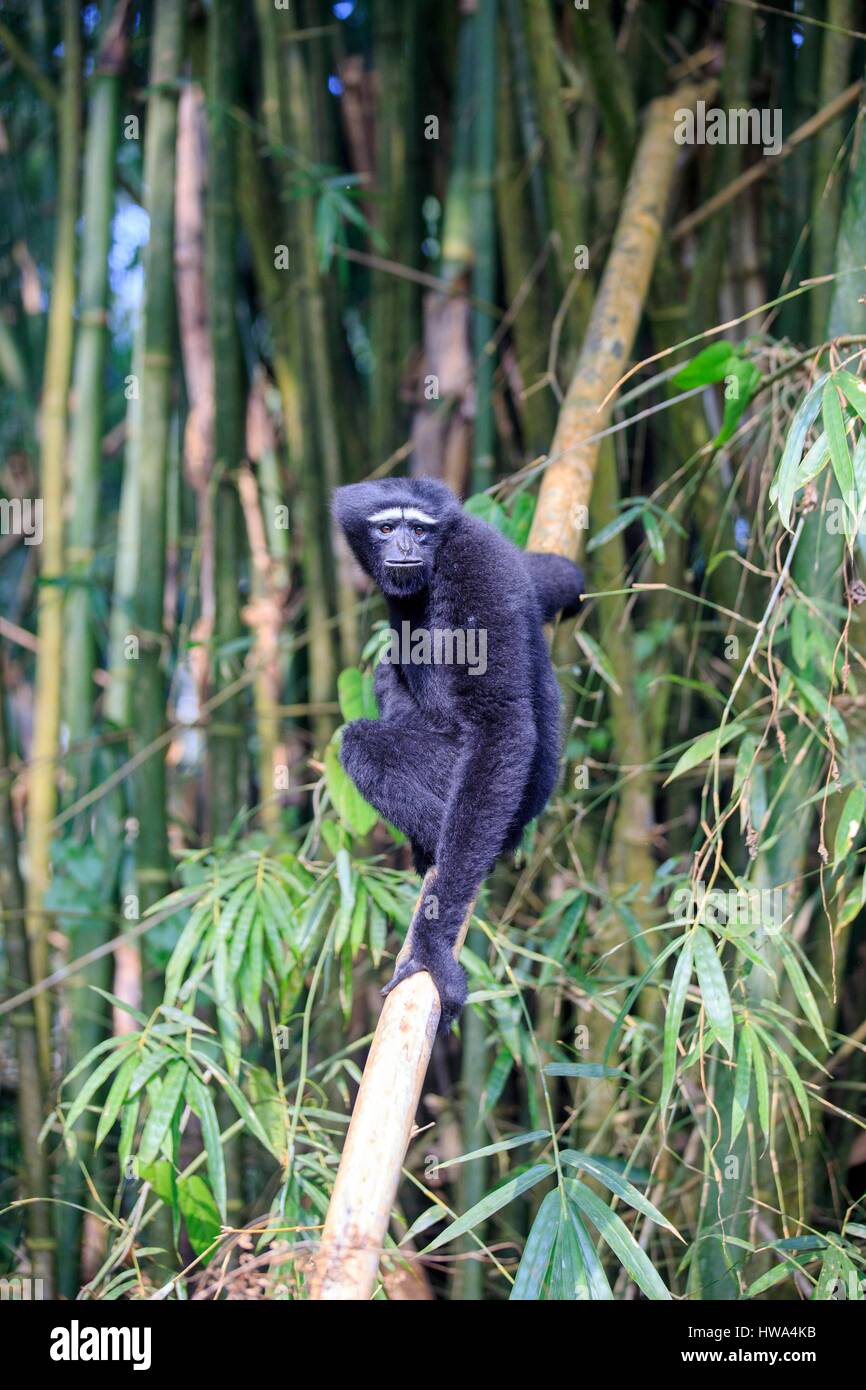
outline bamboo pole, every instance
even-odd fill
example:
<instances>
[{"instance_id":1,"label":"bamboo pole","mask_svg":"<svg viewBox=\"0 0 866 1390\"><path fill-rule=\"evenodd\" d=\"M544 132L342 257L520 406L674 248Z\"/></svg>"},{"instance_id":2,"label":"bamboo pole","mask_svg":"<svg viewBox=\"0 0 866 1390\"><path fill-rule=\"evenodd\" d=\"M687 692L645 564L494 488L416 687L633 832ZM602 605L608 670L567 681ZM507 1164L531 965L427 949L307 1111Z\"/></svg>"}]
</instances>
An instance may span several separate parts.
<instances>
[{"instance_id":1,"label":"bamboo pole","mask_svg":"<svg viewBox=\"0 0 866 1390\"><path fill-rule=\"evenodd\" d=\"M216 480L213 527L216 540L214 562L214 656L211 673L214 690L230 682L233 674L222 653L236 644L242 632L239 599L240 567L240 513L235 479L243 453L244 408L240 346L235 315L237 285L235 195L236 144L231 109L236 99L236 47L238 39L235 8L229 0L218 0L210 10L207 29L208 165L205 262L213 376L213 458ZM227 834L239 796L241 714L239 697L233 696L222 709L219 720L211 723L207 741L211 836Z\"/></svg>"},{"instance_id":2,"label":"bamboo pole","mask_svg":"<svg viewBox=\"0 0 866 1390\"><path fill-rule=\"evenodd\" d=\"M75 224L78 207L78 168L80 148L81 45L78 4L67 0L63 9L64 69L59 123L59 173L52 285L41 404L41 460L40 485L44 519L37 611L37 634L39 645L34 697L34 721L28 791L26 903L34 980L38 982L48 974L49 946L43 900L50 880L50 825L57 805L56 766L60 729L63 635L63 590L58 582L64 571L63 503L67 429L67 403L73 354L75 281ZM35 1003L42 1073L46 1082L50 1075L50 1007L48 994L42 994Z\"/></svg>"},{"instance_id":3,"label":"bamboo pole","mask_svg":"<svg viewBox=\"0 0 866 1390\"><path fill-rule=\"evenodd\" d=\"M829 274L834 269L834 251L840 216L844 171L843 146L845 141L846 123L842 113L824 126L817 137L813 154L810 270L813 277ZM852 0L828 0L828 18L833 28L823 32L819 89L817 105L819 112L829 106L836 94L846 86L850 68L854 37L849 31L854 28L855 8ZM815 288L810 297L811 342L819 343L824 335L833 287L828 284Z\"/></svg>"},{"instance_id":4,"label":"bamboo pole","mask_svg":"<svg viewBox=\"0 0 866 1390\"><path fill-rule=\"evenodd\" d=\"M27 1248L33 1277L42 1281L42 1298L54 1298L54 1253L56 1245L52 1232L51 1179L46 1152L39 1139L46 1112L46 1101L39 1061L39 1048L35 1012L27 999L10 1010L18 1072L17 1100L21 1146L23 1194L30 1199L24 1209ZM13 992L28 988L32 980L24 913L24 893L19 864L19 848L11 797L10 747L6 729L6 686L0 661L0 835L0 903L4 912L3 932L7 969L7 987Z\"/></svg>"},{"instance_id":5,"label":"bamboo pole","mask_svg":"<svg viewBox=\"0 0 866 1390\"><path fill-rule=\"evenodd\" d=\"M402 982L386 998L373 1039L346 1138L315 1265L310 1295L314 1301L366 1301L373 1293L390 1217L439 1021L441 1005L435 985L427 971L420 971ZM459 958L474 908L471 904L454 945L455 958ZM431 869L422 885L417 907L432 888L435 871ZM411 949L408 937L398 961Z\"/></svg>"},{"instance_id":6,"label":"bamboo pole","mask_svg":"<svg viewBox=\"0 0 866 1390\"><path fill-rule=\"evenodd\" d=\"M105 405L105 369L108 339L107 322L109 290L108 270L114 195L114 175L121 83L127 56L127 42L124 30L128 4L123 0L114 11L106 9L106 29L92 81L87 130L81 205L84 229L81 258L79 327L74 362L74 413L70 433L70 506L66 561L72 585L67 597L64 618L65 631L64 708L71 741L84 739L93 725L95 641L89 581L97 543ZM85 783L89 774L89 756L85 756L78 771Z\"/></svg>"},{"instance_id":7,"label":"bamboo pole","mask_svg":"<svg viewBox=\"0 0 866 1390\"><path fill-rule=\"evenodd\" d=\"M178 75L183 48L184 6L177 0L159 0L155 12L145 146L145 194L151 234L145 254L145 287L140 348L133 365L140 374L136 438L129 443L134 453L133 475L138 513L137 575L133 609L140 650L133 690L133 711L136 748L146 747L164 731L165 681L162 650L165 567L167 477L175 354L174 249L174 208ZM166 834L165 758L159 756L148 759L137 770L135 788L139 833L136 845L136 878L141 914L168 890L169 874ZM142 955L153 974L145 973L143 990L146 1009L154 1008L162 996L149 945L144 944Z\"/></svg>"},{"instance_id":8,"label":"bamboo pole","mask_svg":"<svg viewBox=\"0 0 866 1390\"><path fill-rule=\"evenodd\" d=\"M476 300L489 302L494 298L496 285L496 225L494 192L496 152L496 99L497 9L496 0L480 0L475 25L475 50L478 93L473 132L474 160L474 186L472 200L474 235L473 292ZM490 342L494 327L492 319L476 301L472 311L472 342L475 361L476 409L473 436L472 479L474 491L483 491L493 479L496 445L493 396L494 364L493 346Z\"/></svg>"}]
</instances>

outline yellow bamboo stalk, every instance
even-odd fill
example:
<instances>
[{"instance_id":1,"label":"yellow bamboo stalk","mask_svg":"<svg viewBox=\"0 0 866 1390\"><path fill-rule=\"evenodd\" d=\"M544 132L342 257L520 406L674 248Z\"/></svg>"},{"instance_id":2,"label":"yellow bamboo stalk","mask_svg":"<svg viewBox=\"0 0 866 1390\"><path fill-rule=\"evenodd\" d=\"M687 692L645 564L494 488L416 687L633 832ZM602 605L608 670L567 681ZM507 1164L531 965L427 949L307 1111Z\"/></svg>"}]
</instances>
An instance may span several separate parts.
<instances>
[{"instance_id":1,"label":"yellow bamboo stalk","mask_svg":"<svg viewBox=\"0 0 866 1390\"><path fill-rule=\"evenodd\" d=\"M406 979L386 997L368 1057L340 1161L311 1284L310 1297L317 1301L366 1301L373 1293L388 1226L440 1016L440 1000L431 976L424 970ZM459 957L475 904L471 905L454 946L455 957ZM431 889L434 871L429 872L422 886L418 904ZM408 939L399 958L410 948Z\"/></svg>"},{"instance_id":2,"label":"yellow bamboo stalk","mask_svg":"<svg viewBox=\"0 0 866 1390\"><path fill-rule=\"evenodd\" d=\"M574 375L559 416L527 548L577 558L586 534L586 522L600 441L588 442L609 423L610 397L626 366L641 317L664 221L678 155L682 152L674 137L675 112L694 105L699 89L690 86L651 103L624 197L621 213Z\"/></svg>"},{"instance_id":3,"label":"yellow bamboo stalk","mask_svg":"<svg viewBox=\"0 0 866 1390\"><path fill-rule=\"evenodd\" d=\"M35 680L33 740L28 785L27 860L26 908L33 977L36 984L47 975L49 958L47 922L42 912L50 875L51 822L57 807L57 760L60 728L63 638L63 591L58 582L64 570L63 510L68 398L73 353L75 280L75 225L78 203L78 168L80 148L80 104L81 52L78 4L66 0L63 12L64 70L59 120L59 171L53 271L41 405L41 458L40 487L44 516L37 612L38 655ZM40 994L35 1002L41 1068L46 1081L50 1074L50 1009L48 995Z\"/></svg>"}]
</instances>

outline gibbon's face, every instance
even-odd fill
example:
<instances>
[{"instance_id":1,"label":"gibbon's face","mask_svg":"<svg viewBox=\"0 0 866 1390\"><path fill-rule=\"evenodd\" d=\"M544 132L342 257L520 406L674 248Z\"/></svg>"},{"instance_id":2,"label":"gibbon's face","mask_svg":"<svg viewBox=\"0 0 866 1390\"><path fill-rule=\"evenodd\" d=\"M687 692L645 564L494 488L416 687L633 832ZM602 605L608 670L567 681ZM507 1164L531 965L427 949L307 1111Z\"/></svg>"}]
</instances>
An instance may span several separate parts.
<instances>
[{"instance_id":1,"label":"gibbon's face","mask_svg":"<svg viewBox=\"0 0 866 1390\"><path fill-rule=\"evenodd\" d=\"M421 592L430 583L437 541L437 519L428 511L413 505L394 505L381 508L367 516L369 549L373 567L373 576L385 594L392 597L409 596Z\"/></svg>"}]
</instances>

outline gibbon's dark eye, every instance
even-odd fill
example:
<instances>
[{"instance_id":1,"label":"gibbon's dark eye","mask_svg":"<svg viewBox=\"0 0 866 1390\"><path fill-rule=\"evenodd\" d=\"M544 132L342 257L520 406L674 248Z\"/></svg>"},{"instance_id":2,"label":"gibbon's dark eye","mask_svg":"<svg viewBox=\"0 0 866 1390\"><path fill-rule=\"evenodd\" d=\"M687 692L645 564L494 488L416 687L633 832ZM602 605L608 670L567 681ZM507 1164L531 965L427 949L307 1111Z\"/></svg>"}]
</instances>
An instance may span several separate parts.
<instances>
[{"instance_id":1,"label":"gibbon's dark eye","mask_svg":"<svg viewBox=\"0 0 866 1390\"><path fill-rule=\"evenodd\" d=\"M390 524L383 524L380 526L380 530L383 535L387 535L392 532L393 528Z\"/></svg>"},{"instance_id":2,"label":"gibbon's dark eye","mask_svg":"<svg viewBox=\"0 0 866 1390\"><path fill-rule=\"evenodd\" d=\"M413 529L416 537L422 537L426 534L424 528L421 526L415 526Z\"/></svg>"}]
</instances>

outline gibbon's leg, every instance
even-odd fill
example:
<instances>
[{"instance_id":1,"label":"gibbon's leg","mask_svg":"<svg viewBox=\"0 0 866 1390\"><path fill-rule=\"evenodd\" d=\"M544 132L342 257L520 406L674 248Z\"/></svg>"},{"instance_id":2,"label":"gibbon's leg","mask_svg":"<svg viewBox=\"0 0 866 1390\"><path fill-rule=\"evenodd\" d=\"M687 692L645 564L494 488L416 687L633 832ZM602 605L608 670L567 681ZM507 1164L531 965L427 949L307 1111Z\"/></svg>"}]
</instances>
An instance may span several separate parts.
<instances>
[{"instance_id":1,"label":"gibbon's leg","mask_svg":"<svg viewBox=\"0 0 866 1390\"><path fill-rule=\"evenodd\" d=\"M427 969L437 986L441 1004L440 1030L447 1032L463 1007L467 992L465 972L453 958L453 946L470 905L494 860L502 849L521 801L532 763L536 741L532 705L521 700L503 708L489 718L465 741L454 774L435 855L436 875L431 891L412 922L412 954L396 971L385 992L418 970ZM435 912L431 912L431 898L435 898Z\"/></svg>"},{"instance_id":2,"label":"gibbon's leg","mask_svg":"<svg viewBox=\"0 0 866 1390\"><path fill-rule=\"evenodd\" d=\"M359 720L350 724L343 733L340 754L343 767L366 799L389 821L410 838L415 852L416 868L429 867L435 853L459 749L456 740L426 730L391 724L386 720Z\"/></svg>"}]
</instances>

